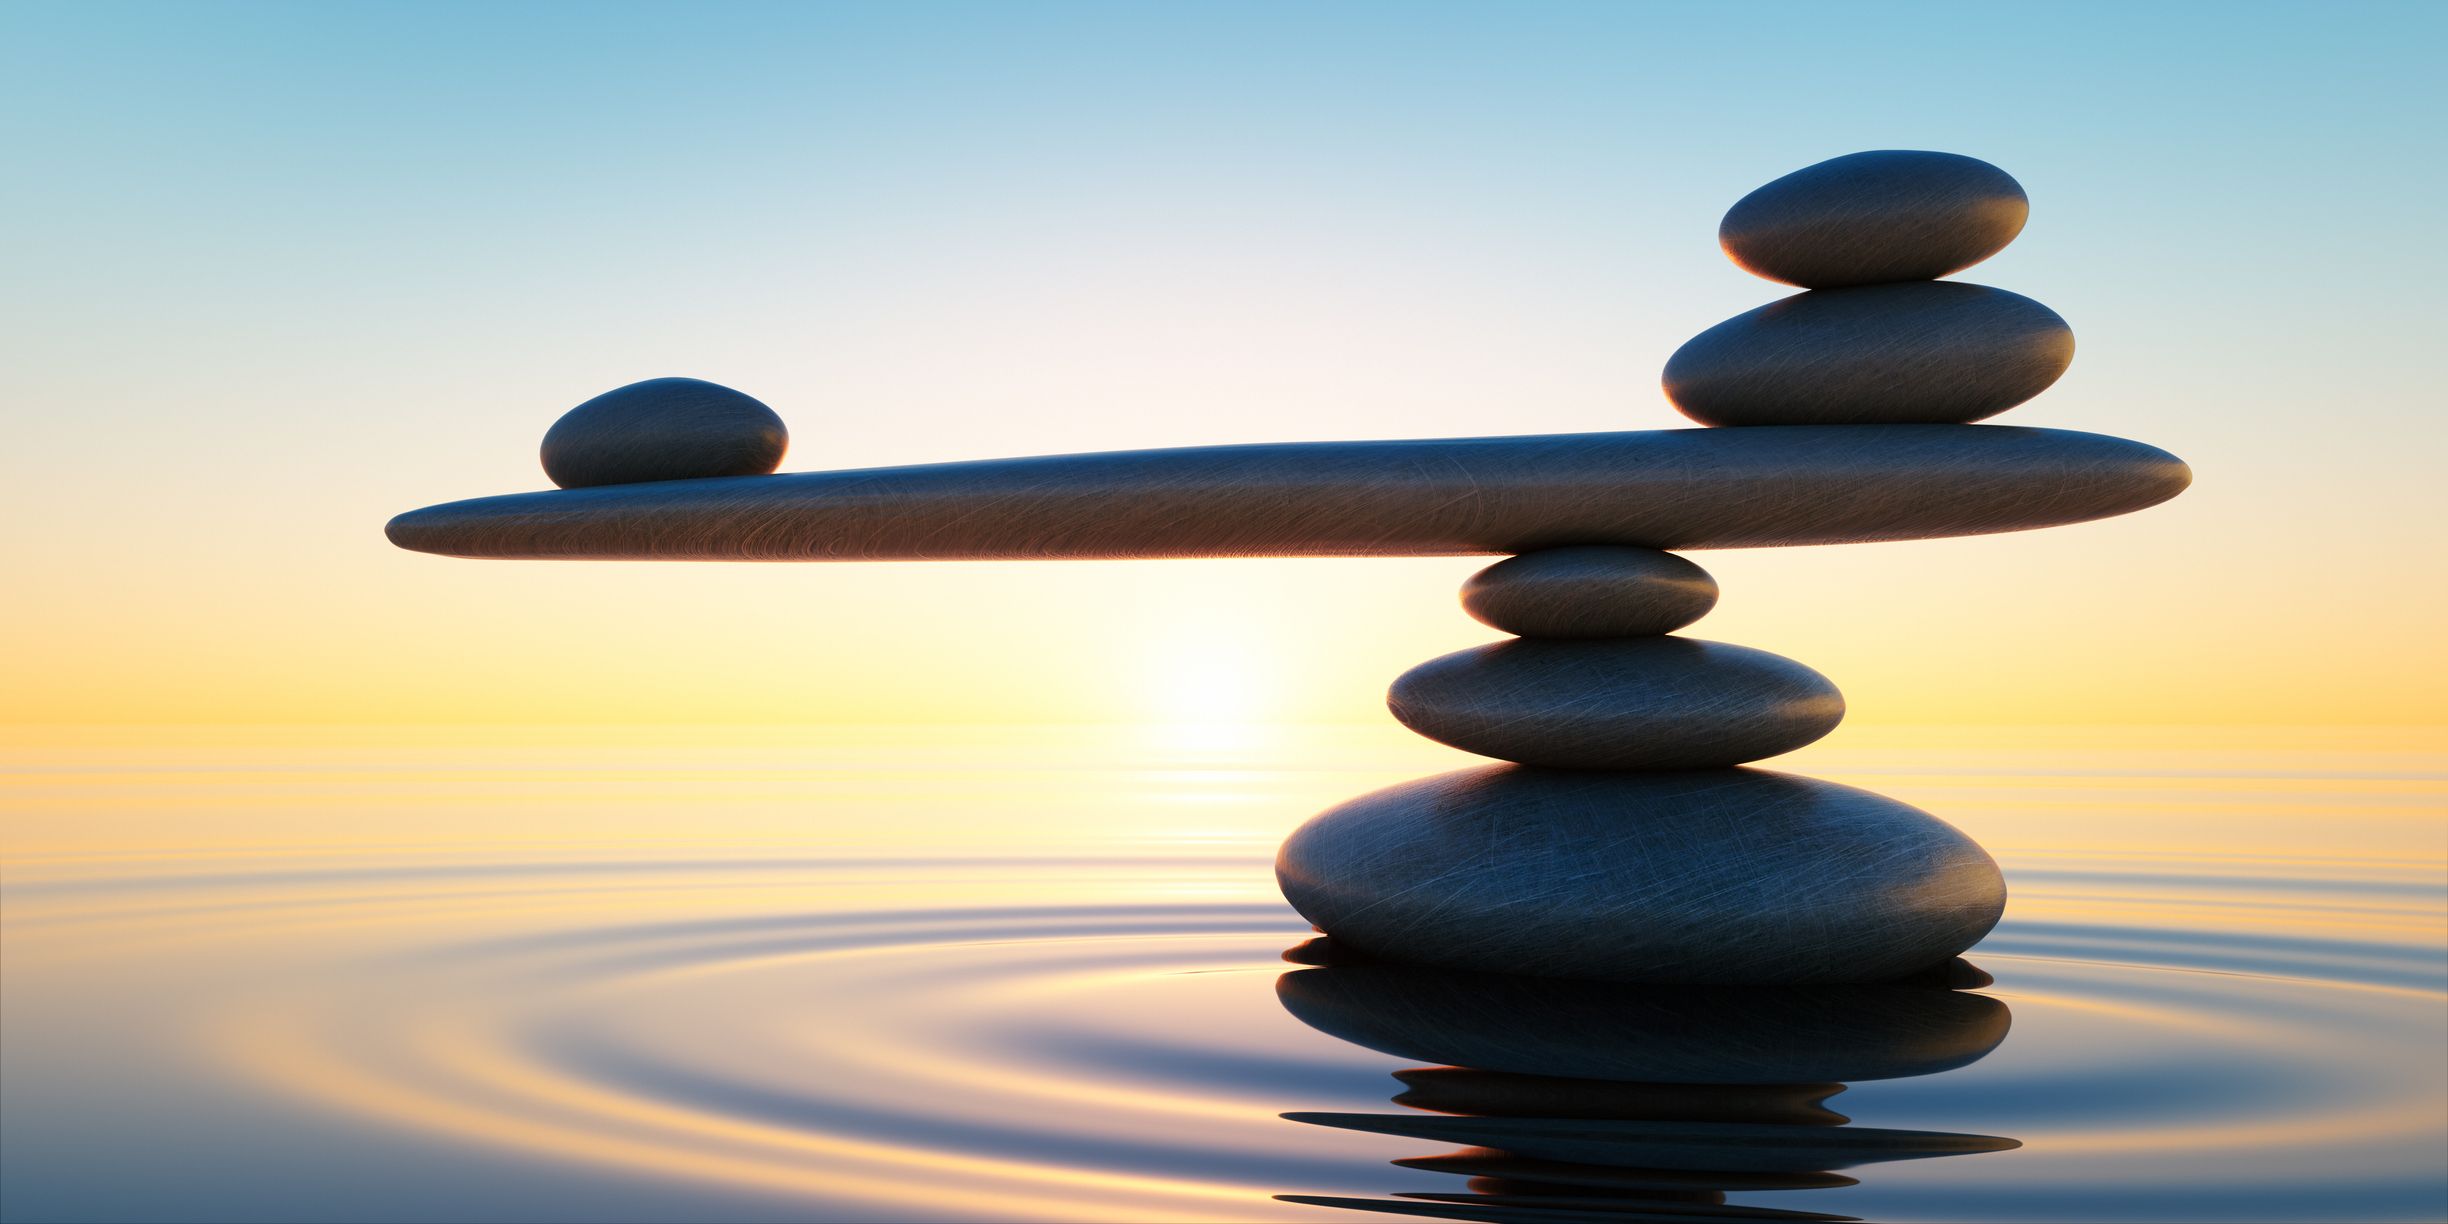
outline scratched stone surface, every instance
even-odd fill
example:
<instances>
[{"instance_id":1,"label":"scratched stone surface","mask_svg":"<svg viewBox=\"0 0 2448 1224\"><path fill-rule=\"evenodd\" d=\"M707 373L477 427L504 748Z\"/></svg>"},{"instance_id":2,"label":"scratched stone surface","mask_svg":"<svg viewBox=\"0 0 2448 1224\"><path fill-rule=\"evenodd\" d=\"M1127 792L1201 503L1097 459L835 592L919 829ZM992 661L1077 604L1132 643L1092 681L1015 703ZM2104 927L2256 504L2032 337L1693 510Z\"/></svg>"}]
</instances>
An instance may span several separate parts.
<instances>
[{"instance_id":1,"label":"scratched stone surface","mask_svg":"<svg viewBox=\"0 0 2448 1224\"><path fill-rule=\"evenodd\" d=\"M1669 636L1586 640L1514 639L1455 652L1419 665L1395 680L1387 704L1399 722L1427 737L1473 753L1526 764L1585 769L1688 769L1735 765L1794 750L1824 736L1842 720L1845 705L1835 685L1813 669L1773 653L1730 644Z\"/></svg>"},{"instance_id":2,"label":"scratched stone surface","mask_svg":"<svg viewBox=\"0 0 2448 1224\"><path fill-rule=\"evenodd\" d=\"M1715 605L1719 590L1713 578L1695 562L1660 550L1615 546L1582 546L1543 550L1512 557L1481 570L1466 581L1461 592L1462 605L1472 617L1492 627L1518 636L1569 639L1649 636L1670 633L1699 619Z\"/></svg>"},{"instance_id":3,"label":"scratched stone surface","mask_svg":"<svg viewBox=\"0 0 2448 1224\"><path fill-rule=\"evenodd\" d=\"M1286 897L1303 916L1361 955L1398 962L1503 973L1703 984L1869 982L1893 978L1942 963L1978 942L2002 913L2006 890L1996 864L1968 837L1917 808L1855 788L1769 771L1603 772L1490 765L1400 784L1342 804L1304 823L1279 850L1276 875Z\"/></svg>"},{"instance_id":4,"label":"scratched stone surface","mask_svg":"<svg viewBox=\"0 0 2448 1224\"><path fill-rule=\"evenodd\" d=\"M703 380L673 377L628 384L590 399L565 413L546 433L538 454L548 477L564 489L657 481L768 474L777 469L788 447L788 432L781 418L765 404L739 391Z\"/></svg>"},{"instance_id":5,"label":"scratched stone surface","mask_svg":"<svg viewBox=\"0 0 2448 1224\"><path fill-rule=\"evenodd\" d=\"M2052 385L2070 364L2076 345L2064 319L2037 301L1999 289L1955 282L1919 282L1804 292L1743 313L1704 331L1677 349L1664 368L1661 386L1680 412L1706 425L1832 425L1890 423L1965 423L1995 415L2034 397Z\"/></svg>"},{"instance_id":6,"label":"scratched stone surface","mask_svg":"<svg viewBox=\"0 0 2448 1224\"><path fill-rule=\"evenodd\" d=\"M1737 265L1764 278L1812 288L1930 279L1952 274L1988 258L2014 240L2029 217L2029 200L2021 186L2001 169L1981 160L1950 153L1910 150L1875 150L1832 158L1778 178L1743 197L1724 215L1719 232L1720 246Z\"/></svg>"},{"instance_id":7,"label":"scratched stone surface","mask_svg":"<svg viewBox=\"0 0 2448 1224\"><path fill-rule=\"evenodd\" d=\"M480 498L414 510L391 520L386 534L401 548L463 557L777 561L1116 558L1299 555L1379 556L1514 553L1585 543L1675 549L1820 544L1984 534L2091 520L2139 510L2181 493L2191 473L2174 455L2137 442L2079 432L1986 425L1882 425L1744 430L1704 429L1403 441L1263 444L1087 454L598 487Z\"/></svg>"}]
</instances>

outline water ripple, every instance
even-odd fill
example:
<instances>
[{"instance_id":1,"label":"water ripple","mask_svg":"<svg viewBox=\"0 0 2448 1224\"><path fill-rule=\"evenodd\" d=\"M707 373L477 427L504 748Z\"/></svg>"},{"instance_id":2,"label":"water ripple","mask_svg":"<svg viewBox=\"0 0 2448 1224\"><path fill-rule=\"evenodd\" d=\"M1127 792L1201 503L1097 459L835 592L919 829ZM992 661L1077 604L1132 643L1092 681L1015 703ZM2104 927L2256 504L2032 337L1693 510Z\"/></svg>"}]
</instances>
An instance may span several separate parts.
<instances>
[{"instance_id":1,"label":"water ripple","mask_svg":"<svg viewBox=\"0 0 2448 1224\"><path fill-rule=\"evenodd\" d=\"M2010 920L1974 957L1996 980L1979 990L2013 1018L1968 1064L1813 1088L1844 1125L1797 1126L1792 1088L1629 1083L1491 1068L1399 1083L1388 1074L1413 1065L1304 1022L1276 1000L1282 973L1281 952L1307 933L1278 901L1199 892L1256 865L1201 855L1062 861L1064 872L1127 874L1140 899L994 901L1021 879L1048 889L1048 859L721 859L344 866L13 882L6 889L21 956L72 929L211 951L199 960L160 960L153 985L214 1017L196 1063L339 1131L366 1131L688 1194L697 1214L737 1218L1153 1220L1348 1218L1352 1210L1480 1220L1739 1218L2048 1219L2334 1219L2345 1195L2359 1216L2419 1219L2448 1205L2438 1174L2448 981L2420 882L2340 883L2227 863L2206 874L2142 860L2063 864L2030 872L2042 912ZM2128 921L2124 901L2180 888L2239 901L2253 922L2236 928ZM2378 898L2363 928L2310 935L2272 930L2291 914L2331 914ZM888 906L836 894L888 862L916 902ZM46 1049L78 1018L36 1002L10 1013ZM313 974L297 962L300 928L322 932ZM288 960L249 970L274 928ZM1534 1106L1593 1121L1516 1116Z\"/></svg>"}]
</instances>

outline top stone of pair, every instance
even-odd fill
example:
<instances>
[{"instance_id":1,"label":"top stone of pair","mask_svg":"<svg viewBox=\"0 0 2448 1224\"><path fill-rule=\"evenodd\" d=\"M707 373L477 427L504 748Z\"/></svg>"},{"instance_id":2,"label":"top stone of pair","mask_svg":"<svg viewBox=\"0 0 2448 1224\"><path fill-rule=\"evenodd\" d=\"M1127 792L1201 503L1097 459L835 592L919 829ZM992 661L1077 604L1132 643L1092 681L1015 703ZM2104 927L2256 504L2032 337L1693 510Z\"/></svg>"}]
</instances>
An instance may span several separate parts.
<instances>
[{"instance_id":1,"label":"top stone of pair","mask_svg":"<svg viewBox=\"0 0 2448 1224\"><path fill-rule=\"evenodd\" d=\"M2029 200L2016 180L1990 163L1960 155L1931 151L1879 150L1836 157L1780 177L1743 197L1727 212L1718 231L1722 249L1737 265L1763 278L1812 289L1938 279L1975 265L2002 250L2020 233L2028 217Z\"/></svg>"}]
</instances>

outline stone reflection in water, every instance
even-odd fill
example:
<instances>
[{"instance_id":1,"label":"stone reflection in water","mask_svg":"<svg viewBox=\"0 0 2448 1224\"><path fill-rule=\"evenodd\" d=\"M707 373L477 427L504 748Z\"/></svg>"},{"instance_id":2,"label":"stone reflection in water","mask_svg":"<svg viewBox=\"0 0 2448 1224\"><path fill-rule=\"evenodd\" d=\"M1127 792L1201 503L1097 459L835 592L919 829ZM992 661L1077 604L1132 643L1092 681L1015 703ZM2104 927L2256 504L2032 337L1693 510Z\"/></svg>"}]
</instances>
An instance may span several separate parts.
<instances>
[{"instance_id":1,"label":"stone reflection in water","mask_svg":"<svg viewBox=\"0 0 2448 1224\"><path fill-rule=\"evenodd\" d=\"M1294 1017L1331 1036L1400 1057L1441 1065L1394 1072L1403 1089L1392 1101L1416 1113L1286 1113L1290 1121L1457 1145L1461 1151L1396 1160L1396 1165L1466 1177L1457 1192L1404 1192L1381 1198L1285 1194L1286 1201L1417 1217L1512 1222L1593 1220L1854 1219L1729 1201L1728 1194L1846 1187L1857 1180L1835 1170L1882 1162L2001 1151L2021 1146L2013 1139L1986 1135L1857 1127L1827 1103L1851 1081L1932 1075L1976 1062L2005 1040L2011 1019L2003 1002L1964 989L1989 984L1988 975L1960 960L1913 979L1876 985L1801 987L1672 987L1503 976L1351 962L1323 937L1286 954L1309 967L1282 975L1277 995Z\"/></svg>"}]
</instances>

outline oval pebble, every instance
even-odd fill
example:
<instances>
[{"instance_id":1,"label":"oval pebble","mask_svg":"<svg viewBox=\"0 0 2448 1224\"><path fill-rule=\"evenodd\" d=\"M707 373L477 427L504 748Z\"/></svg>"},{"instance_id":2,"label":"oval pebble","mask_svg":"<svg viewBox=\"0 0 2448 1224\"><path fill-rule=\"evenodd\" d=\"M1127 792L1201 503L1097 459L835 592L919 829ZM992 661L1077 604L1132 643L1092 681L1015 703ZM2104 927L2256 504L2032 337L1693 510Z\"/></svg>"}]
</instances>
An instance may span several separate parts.
<instances>
[{"instance_id":1,"label":"oval pebble","mask_svg":"<svg viewBox=\"0 0 2448 1224\"><path fill-rule=\"evenodd\" d=\"M1394 681L1388 703L1397 720L1420 734L1466 751L1510 761L1555 767L1617 770L1702 768L1737 764L1793 750L1824 736L1842 720L1842 696L1825 677L1798 662L1752 648L1676 637L1652 637L1578 641L1515 639L1450 654L1417 666Z\"/></svg>"},{"instance_id":2,"label":"oval pebble","mask_svg":"<svg viewBox=\"0 0 2448 1224\"><path fill-rule=\"evenodd\" d=\"M2065 321L2042 303L2003 290L1956 282L1925 282L1806 292L1725 320L1685 343L1667 362L1661 382L1668 397L1683 414L1705 425L1851 425L1881 423L1965 423L1989 417L2032 398L2054 383L2072 361L2075 340Z\"/></svg>"},{"instance_id":3,"label":"oval pebble","mask_svg":"<svg viewBox=\"0 0 2448 1224\"><path fill-rule=\"evenodd\" d=\"M547 476L563 489L771 473L779 466L789 442L784 422L765 404L736 390L698 379L670 377L629 384L590 399L565 413L545 434L540 454Z\"/></svg>"},{"instance_id":4,"label":"oval pebble","mask_svg":"<svg viewBox=\"0 0 2448 1224\"><path fill-rule=\"evenodd\" d=\"M1505 559L1473 575L1462 588L1461 600L1468 614L1494 628L1524 637L1570 639L1654 636L1669 633L1696 621L1713 607L1719 595L1717 584L1699 565L1671 553L1652 549L1596 545L1542 550Z\"/></svg>"},{"instance_id":5,"label":"oval pebble","mask_svg":"<svg viewBox=\"0 0 2448 1224\"><path fill-rule=\"evenodd\" d=\"M1604 773L1490 766L1405 783L1355 799L1310 820L1285 841L1277 860L1278 883L1295 910L1343 945L1382 960L1498 973L1661 982L1787 984L1882 981L1935 966L1980 941L2001 915L2006 889L1995 862L1965 835L1914 807L1872 793L1814 779L1750 769Z\"/></svg>"},{"instance_id":6,"label":"oval pebble","mask_svg":"<svg viewBox=\"0 0 2448 1224\"><path fill-rule=\"evenodd\" d=\"M1765 278L1812 289L1938 278L1977 264L2005 247L2021 232L2029 213L2028 197L2012 177L1989 163L1961 155L1932 151L1880 150L1840 156L1785 175L1745 195L1725 214L1718 233L1723 250L1739 267Z\"/></svg>"}]
</instances>

